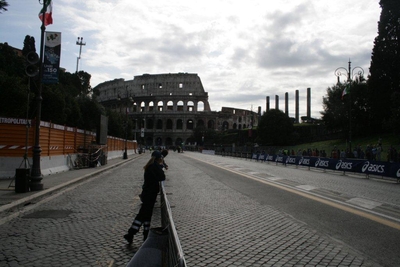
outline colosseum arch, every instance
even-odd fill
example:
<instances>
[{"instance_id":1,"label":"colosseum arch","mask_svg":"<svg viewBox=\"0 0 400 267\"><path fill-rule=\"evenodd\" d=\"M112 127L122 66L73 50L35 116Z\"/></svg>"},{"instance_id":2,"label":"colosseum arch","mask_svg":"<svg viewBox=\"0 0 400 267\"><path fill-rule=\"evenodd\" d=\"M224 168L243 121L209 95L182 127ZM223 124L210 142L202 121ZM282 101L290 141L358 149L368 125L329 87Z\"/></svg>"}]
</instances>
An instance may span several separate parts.
<instances>
[{"instance_id":1,"label":"colosseum arch","mask_svg":"<svg viewBox=\"0 0 400 267\"><path fill-rule=\"evenodd\" d=\"M157 120L156 129L160 130L163 129L163 123L162 119L159 119Z\"/></svg>"},{"instance_id":2,"label":"colosseum arch","mask_svg":"<svg viewBox=\"0 0 400 267\"><path fill-rule=\"evenodd\" d=\"M229 128L229 123L226 121L225 120L222 124L222 130L228 130Z\"/></svg>"},{"instance_id":3,"label":"colosseum arch","mask_svg":"<svg viewBox=\"0 0 400 267\"><path fill-rule=\"evenodd\" d=\"M194 102L192 101L188 101L187 104L187 110L188 112L192 112L195 111L194 106Z\"/></svg>"},{"instance_id":4,"label":"colosseum arch","mask_svg":"<svg viewBox=\"0 0 400 267\"><path fill-rule=\"evenodd\" d=\"M163 111L163 107L164 105L163 101L158 101L157 106L157 111L162 112Z\"/></svg>"},{"instance_id":5,"label":"colosseum arch","mask_svg":"<svg viewBox=\"0 0 400 267\"><path fill-rule=\"evenodd\" d=\"M171 119L167 119L166 128L168 130L172 130L173 128L173 121Z\"/></svg>"},{"instance_id":6,"label":"colosseum arch","mask_svg":"<svg viewBox=\"0 0 400 267\"><path fill-rule=\"evenodd\" d=\"M149 118L150 119L147 119L146 125L147 127L145 128L149 129L149 130L154 128L154 123L153 119Z\"/></svg>"},{"instance_id":7,"label":"colosseum arch","mask_svg":"<svg viewBox=\"0 0 400 267\"><path fill-rule=\"evenodd\" d=\"M154 102L152 101L150 101L148 105L148 111L153 111L154 109Z\"/></svg>"},{"instance_id":8,"label":"colosseum arch","mask_svg":"<svg viewBox=\"0 0 400 267\"><path fill-rule=\"evenodd\" d=\"M173 111L174 109L174 105L173 101L168 101L167 104L167 110L169 111Z\"/></svg>"},{"instance_id":9,"label":"colosseum arch","mask_svg":"<svg viewBox=\"0 0 400 267\"><path fill-rule=\"evenodd\" d=\"M177 124L176 129L181 130L183 129L183 120L182 119L178 119L177 122Z\"/></svg>"},{"instance_id":10,"label":"colosseum arch","mask_svg":"<svg viewBox=\"0 0 400 267\"><path fill-rule=\"evenodd\" d=\"M193 130L194 128L194 121L192 119L188 119L186 125L186 129Z\"/></svg>"},{"instance_id":11,"label":"colosseum arch","mask_svg":"<svg viewBox=\"0 0 400 267\"><path fill-rule=\"evenodd\" d=\"M184 109L184 102L181 100L177 102L177 111L183 111Z\"/></svg>"},{"instance_id":12,"label":"colosseum arch","mask_svg":"<svg viewBox=\"0 0 400 267\"><path fill-rule=\"evenodd\" d=\"M199 101L197 105L197 111L203 112L204 110L205 112L205 106L203 101Z\"/></svg>"},{"instance_id":13,"label":"colosseum arch","mask_svg":"<svg viewBox=\"0 0 400 267\"><path fill-rule=\"evenodd\" d=\"M207 124L207 128L210 129L215 129L215 124L214 120L209 120Z\"/></svg>"},{"instance_id":14,"label":"colosseum arch","mask_svg":"<svg viewBox=\"0 0 400 267\"><path fill-rule=\"evenodd\" d=\"M146 112L146 104L143 100L140 104L140 111L142 112Z\"/></svg>"}]
</instances>

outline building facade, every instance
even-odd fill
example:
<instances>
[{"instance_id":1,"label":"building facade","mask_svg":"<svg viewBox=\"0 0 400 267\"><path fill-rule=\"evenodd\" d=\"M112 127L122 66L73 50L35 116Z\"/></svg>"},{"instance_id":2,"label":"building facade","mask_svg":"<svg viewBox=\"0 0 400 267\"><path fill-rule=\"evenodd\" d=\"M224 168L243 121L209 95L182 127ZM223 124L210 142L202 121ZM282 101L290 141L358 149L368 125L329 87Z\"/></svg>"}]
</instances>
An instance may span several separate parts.
<instances>
[{"instance_id":1,"label":"building facade","mask_svg":"<svg viewBox=\"0 0 400 267\"><path fill-rule=\"evenodd\" d=\"M183 144L193 145L194 141L191 137L194 129L201 126L218 131L234 129L244 129L258 124L258 114L251 111L232 108L224 108L219 112L211 110L208 98L208 94L204 89L200 78L197 74L181 73L174 74L146 74L135 76L133 80L116 79L99 84L93 89L99 92L97 99L103 106L125 114L129 120L134 121L134 132L139 144L150 146L179 146Z\"/></svg>"}]
</instances>

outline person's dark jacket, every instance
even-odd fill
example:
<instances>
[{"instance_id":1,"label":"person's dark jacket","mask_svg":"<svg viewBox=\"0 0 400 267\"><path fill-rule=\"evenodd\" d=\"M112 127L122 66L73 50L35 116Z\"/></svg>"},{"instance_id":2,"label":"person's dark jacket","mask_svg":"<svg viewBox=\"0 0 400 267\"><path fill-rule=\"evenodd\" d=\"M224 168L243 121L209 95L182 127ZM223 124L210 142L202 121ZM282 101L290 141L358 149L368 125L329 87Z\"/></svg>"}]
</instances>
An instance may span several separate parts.
<instances>
[{"instance_id":1,"label":"person's dark jacket","mask_svg":"<svg viewBox=\"0 0 400 267\"><path fill-rule=\"evenodd\" d=\"M157 164L159 163L154 162L153 164L149 165L145 171L144 176L144 184L142 188L142 197L148 196L151 195L156 195L159 193L160 187L159 182L165 180L165 175L163 170L162 169L162 165Z\"/></svg>"}]
</instances>

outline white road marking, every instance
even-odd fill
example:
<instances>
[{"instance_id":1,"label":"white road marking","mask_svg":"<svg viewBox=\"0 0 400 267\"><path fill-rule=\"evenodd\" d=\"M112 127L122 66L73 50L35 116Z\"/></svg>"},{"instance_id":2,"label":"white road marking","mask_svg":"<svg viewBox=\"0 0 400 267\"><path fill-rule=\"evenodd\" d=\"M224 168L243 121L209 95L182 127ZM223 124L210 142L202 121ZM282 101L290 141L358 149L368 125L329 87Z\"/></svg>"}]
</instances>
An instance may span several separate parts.
<instances>
[{"instance_id":1,"label":"white road marking","mask_svg":"<svg viewBox=\"0 0 400 267\"><path fill-rule=\"evenodd\" d=\"M353 198L345 202L350 203L359 206L369 209L373 209L374 208L382 205L383 204L375 201L374 201L366 199L360 198Z\"/></svg>"},{"instance_id":2,"label":"white road marking","mask_svg":"<svg viewBox=\"0 0 400 267\"><path fill-rule=\"evenodd\" d=\"M314 186L308 185L301 185L299 186L295 186L298 188L309 191L319 188Z\"/></svg>"}]
</instances>

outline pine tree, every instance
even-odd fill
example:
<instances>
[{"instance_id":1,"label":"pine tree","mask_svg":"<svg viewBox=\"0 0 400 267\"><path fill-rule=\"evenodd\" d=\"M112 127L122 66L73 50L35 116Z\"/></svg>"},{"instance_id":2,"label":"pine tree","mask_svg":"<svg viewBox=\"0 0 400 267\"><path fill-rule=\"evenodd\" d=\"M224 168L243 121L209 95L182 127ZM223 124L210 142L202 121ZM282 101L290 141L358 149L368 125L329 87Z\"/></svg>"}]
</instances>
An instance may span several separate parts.
<instances>
[{"instance_id":1,"label":"pine tree","mask_svg":"<svg viewBox=\"0 0 400 267\"><path fill-rule=\"evenodd\" d=\"M6 7L10 4L6 3L8 2L4 0L0 0L0 13L2 13L2 11L7 11L7 8Z\"/></svg>"},{"instance_id":2,"label":"pine tree","mask_svg":"<svg viewBox=\"0 0 400 267\"><path fill-rule=\"evenodd\" d=\"M371 109L370 116L370 120L373 126L373 131L378 132L386 131L389 129L394 130L395 125L399 125L400 121L398 116L400 109L399 97L400 93L400 0L380 0L381 12L380 20L378 24L378 35L375 39L374 46L371 59L370 74L368 81L369 99Z\"/></svg>"}]
</instances>

